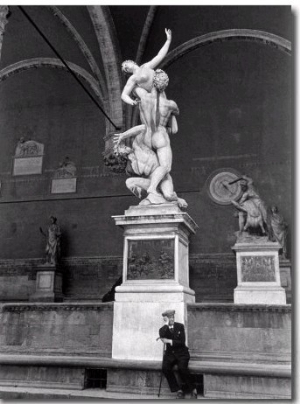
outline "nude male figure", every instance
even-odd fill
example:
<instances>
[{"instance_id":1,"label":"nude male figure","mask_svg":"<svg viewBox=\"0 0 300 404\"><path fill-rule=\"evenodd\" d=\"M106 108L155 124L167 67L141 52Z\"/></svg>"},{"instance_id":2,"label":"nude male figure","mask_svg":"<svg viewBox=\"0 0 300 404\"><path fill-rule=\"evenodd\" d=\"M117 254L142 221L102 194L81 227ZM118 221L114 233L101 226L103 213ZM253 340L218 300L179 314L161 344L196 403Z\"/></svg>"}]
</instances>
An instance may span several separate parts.
<instances>
[{"instance_id":1,"label":"nude male figure","mask_svg":"<svg viewBox=\"0 0 300 404\"><path fill-rule=\"evenodd\" d=\"M160 95L158 103L155 102L155 95L152 91L150 95L154 104L160 110L155 112L155 117L154 129L152 133L152 148L157 154L159 165L152 174L150 187L149 187L147 192L150 193L157 194L157 187L164 178L164 177L170 173L172 166L172 152L170 144L169 132L174 134L177 133L178 128L175 116L179 114L179 108L175 102L167 99L164 92L160 93ZM172 127L167 127L170 121Z\"/></svg>"},{"instance_id":2,"label":"nude male figure","mask_svg":"<svg viewBox=\"0 0 300 404\"><path fill-rule=\"evenodd\" d=\"M161 194L157 190L158 184L164 196L168 201L177 201L180 207L186 207L187 203L182 199L177 197L174 191L173 182L170 172L172 164L172 154L168 132L175 133L178 131L175 115L174 117L173 112L178 115L179 111L177 106L174 101L167 100L164 93L160 93L158 121L158 125L154 124L157 118L156 103L157 100L155 95L147 93L144 89L137 87L134 94L139 97L139 105L142 124L130 129L122 134L116 134L114 137L115 149L121 149L122 154L127 154L133 169L136 174L145 176L148 178L134 177L126 180L126 185L136 196L141 197L141 189L147 190L148 196L141 204L145 204L150 202L162 203ZM120 146L121 142L130 137L134 137L131 148L124 146ZM148 193L151 186L155 188L155 192ZM171 127L167 126L171 124Z\"/></svg>"},{"instance_id":3,"label":"nude male figure","mask_svg":"<svg viewBox=\"0 0 300 404\"><path fill-rule=\"evenodd\" d=\"M155 151L158 159L159 166L155 168L151 176L151 182L147 192L159 195L157 187L164 178L166 176L170 173L172 165L172 152L170 144L169 133L167 132L176 133L178 129L175 116L179 114L179 110L177 104L173 101L167 99L164 92L160 93L159 101L157 104L157 95L155 91L149 93L145 90L137 86L134 91L139 100L140 117L145 129L143 139L144 144ZM120 140L119 135L115 135L115 141L119 144L121 140L123 140L127 138L141 133L141 125L133 128L122 134L122 135ZM176 200L176 193L174 196L174 200ZM171 122L171 127L167 126Z\"/></svg>"}]
</instances>

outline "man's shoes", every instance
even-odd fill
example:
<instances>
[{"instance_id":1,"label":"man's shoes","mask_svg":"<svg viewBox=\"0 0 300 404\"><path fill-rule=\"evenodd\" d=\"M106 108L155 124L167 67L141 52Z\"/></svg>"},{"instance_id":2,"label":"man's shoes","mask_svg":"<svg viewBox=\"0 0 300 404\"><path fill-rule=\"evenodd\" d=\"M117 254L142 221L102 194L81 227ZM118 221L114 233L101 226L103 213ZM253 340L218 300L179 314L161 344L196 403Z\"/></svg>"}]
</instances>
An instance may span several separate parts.
<instances>
[{"instance_id":1,"label":"man's shoes","mask_svg":"<svg viewBox=\"0 0 300 404\"><path fill-rule=\"evenodd\" d=\"M182 390L178 390L180 391L177 391L177 394L176 399L184 399L184 394Z\"/></svg>"},{"instance_id":2,"label":"man's shoes","mask_svg":"<svg viewBox=\"0 0 300 404\"><path fill-rule=\"evenodd\" d=\"M193 399L197 399L197 391L198 390L194 389L191 394L190 398Z\"/></svg>"}]
</instances>

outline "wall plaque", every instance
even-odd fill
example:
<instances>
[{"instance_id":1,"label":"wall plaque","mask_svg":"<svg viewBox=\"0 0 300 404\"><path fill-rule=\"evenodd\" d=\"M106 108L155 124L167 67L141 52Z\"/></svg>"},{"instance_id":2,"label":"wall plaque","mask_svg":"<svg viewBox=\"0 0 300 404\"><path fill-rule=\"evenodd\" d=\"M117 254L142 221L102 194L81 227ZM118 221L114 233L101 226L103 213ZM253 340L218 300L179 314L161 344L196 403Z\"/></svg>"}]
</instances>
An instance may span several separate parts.
<instances>
[{"instance_id":1,"label":"wall plaque","mask_svg":"<svg viewBox=\"0 0 300 404\"><path fill-rule=\"evenodd\" d=\"M42 172L42 168L43 156L38 157L16 158L14 160L14 164L13 175L17 176L20 175L24 175L41 174Z\"/></svg>"},{"instance_id":2,"label":"wall plaque","mask_svg":"<svg viewBox=\"0 0 300 404\"><path fill-rule=\"evenodd\" d=\"M60 179L54 179L52 180L51 189L51 193L55 194L60 193L71 193L76 192L76 182L77 178L62 178Z\"/></svg>"},{"instance_id":3,"label":"wall plaque","mask_svg":"<svg viewBox=\"0 0 300 404\"><path fill-rule=\"evenodd\" d=\"M127 273L127 280L138 280L145 279L149 280L164 279L174 279L174 239L154 239L150 240L128 240L128 250Z\"/></svg>"},{"instance_id":4,"label":"wall plaque","mask_svg":"<svg viewBox=\"0 0 300 404\"><path fill-rule=\"evenodd\" d=\"M274 256L269 256L247 256L241 257L241 270L242 282L276 282L275 271L275 265Z\"/></svg>"},{"instance_id":5,"label":"wall plaque","mask_svg":"<svg viewBox=\"0 0 300 404\"><path fill-rule=\"evenodd\" d=\"M60 163L60 167L55 171L52 181L51 188L51 193L71 193L76 192L76 181L77 183L76 173L77 171L75 163L70 160L69 157L65 157L64 161Z\"/></svg>"},{"instance_id":6,"label":"wall plaque","mask_svg":"<svg viewBox=\"0 0 300 404\"><path fill-rule=\"evenodd\" d=\"M41 174L42 172L43 155L44 149L44 145L38 142L31 140L24 141L24 138L20 138L15 150L14 162L13 171L13 175L17 176L20 175L24 175Z\"/></svg>"},{"instance_id":7,"label":"wall plaque","mask_svg":"<svg viewBox=\"0 0 300 404\"><path fill-rule=\"evenodd\" d=\"M51 285L51 282L52 278L50 274L39 273L38 283L38 287L41 289L50 289Z\"/></svg>"}]
</instances>

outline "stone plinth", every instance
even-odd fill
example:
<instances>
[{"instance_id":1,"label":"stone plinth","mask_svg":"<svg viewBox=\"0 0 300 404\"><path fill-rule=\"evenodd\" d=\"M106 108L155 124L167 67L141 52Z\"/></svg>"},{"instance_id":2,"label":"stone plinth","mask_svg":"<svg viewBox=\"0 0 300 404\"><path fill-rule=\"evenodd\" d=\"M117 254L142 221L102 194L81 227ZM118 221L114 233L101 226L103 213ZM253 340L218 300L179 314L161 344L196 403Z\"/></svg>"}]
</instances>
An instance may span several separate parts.
<instances>
[{"instance_id":1,"label":"stone plinth","mask_svg":"<svg viewBox=\"0 0 300 404\"><path fill-rule=\"evenodd\" d=\"M279 257L278 252L281 247L277 242L269 242L268 240L259 242L237 242L232 248L236 253L238 287L234 291L234 303L239 304L286 304L286 297L285 290L281 287L279 261Z\"/></svg>"},{"instance_id":2,"label":"stone plinth","mask_svg":"<svg viewBox=\"0 0 300 404\"><path fill-rule=\"evenodd\" d=\"M62 287L62 274L59 268L54 265L46 264L38 267L36 278L36 288L35 293L30 296L29 299L30 301L41 302L48 302L61 301L63 300Z\"/></svg>"},{"instance_id":3,"label":"stone plinth","mask_svg":"<svg viewBox=\"0 0 300 404\"><path fill-rule=\"evenodd\" d=\"M164 204L139 207L133 207L126 211L125 215L113 217L116 224L124 229L123 278L123 284L116 288L114 311L113 342L112 357L117 359L162 360L162 343L155 340L158 336L158 330L163 324L161 313L167 309L174 309L176 313L176 320L185 324L187 319L186 304L195 302L194 291L189 288L189 236L195 232L197 226L187 213L183 212L175 204Z\"/></svg>"}]
</instances>

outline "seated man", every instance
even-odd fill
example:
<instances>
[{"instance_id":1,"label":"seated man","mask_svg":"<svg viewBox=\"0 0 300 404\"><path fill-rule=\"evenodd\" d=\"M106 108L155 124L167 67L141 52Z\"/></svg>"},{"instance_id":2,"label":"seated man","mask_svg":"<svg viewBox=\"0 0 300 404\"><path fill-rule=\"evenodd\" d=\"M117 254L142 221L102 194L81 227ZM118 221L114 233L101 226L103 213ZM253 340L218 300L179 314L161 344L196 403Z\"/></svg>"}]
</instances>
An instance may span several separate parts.
<instances>
[{"instance_id":1,"label":"seated man","mask_svg":"<svg viewBox=\"0 0 300 404\"><path fill-rule=\"evenodd\" d=\"M188 364L190 357L188 348L185 344L185 334L184 325L180 323L174 322L175 310L167 310L162 314L165 325L159 329L160 340L167 345L163 359L162 370L168 382L171 392L177 392L177 399L184 399L184 394L177 381L172 367L177 363L179 374L182 380L191 392L191 399L197 399L197 391L191 380L191 376L188 368Z\"/></svg>"}]
</instances>

